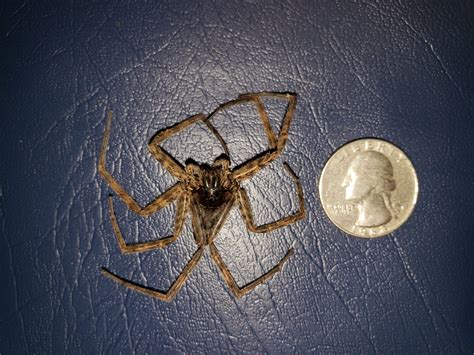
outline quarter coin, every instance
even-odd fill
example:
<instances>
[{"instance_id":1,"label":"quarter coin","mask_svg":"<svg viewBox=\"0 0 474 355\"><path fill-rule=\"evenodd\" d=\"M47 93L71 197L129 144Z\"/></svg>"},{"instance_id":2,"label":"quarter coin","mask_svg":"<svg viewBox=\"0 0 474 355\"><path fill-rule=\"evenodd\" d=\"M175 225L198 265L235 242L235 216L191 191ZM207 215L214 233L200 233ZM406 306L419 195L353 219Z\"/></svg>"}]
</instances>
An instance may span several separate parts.
<instances>
[{"instance_id":1,"label":"quarter coin","mask_svg":"<svg viewBox=\"0 0 474 355\"><path fill-rule=\"evenodd\" d=\"M319 183L319 190L320 198L323 208L330 219L338 228L351 235L364 238L374 238L389 234L404 224L411 214L416 204L418 193L418 181L414 167L403 151L391 143L384 140L368 138L353 141L344 145L334 152L327 162L322 172Z\"/></svg>"}]
</instances>

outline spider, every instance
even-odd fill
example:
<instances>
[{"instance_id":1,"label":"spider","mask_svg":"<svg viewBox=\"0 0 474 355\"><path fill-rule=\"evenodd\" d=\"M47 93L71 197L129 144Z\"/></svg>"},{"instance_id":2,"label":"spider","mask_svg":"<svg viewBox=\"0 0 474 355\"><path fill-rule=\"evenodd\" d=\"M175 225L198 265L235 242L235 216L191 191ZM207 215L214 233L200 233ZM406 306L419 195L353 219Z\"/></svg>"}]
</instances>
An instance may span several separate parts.
<instances>
[{"instance_id":1,"label":"spider","mask_svg":"<svg viewBox=\"0 0 474 355\"><path fill-rule=\"evenodd\" d=\"M171 301L181 289L191 272L195 268L202 256L206 246L210 248L210 254L234 296L239 298L247 294L257 286L265 282L282 269L283 265L294 252L292 246L277 265L253 281L241 287L237 283L222 258L214 242L232 207L237 203L249 231L256 233L265 233L291 224L303 218L306 214L302 188L298 178L288 164L284 162L284 167L295 183L300 207L297 212L270 223L256 226L246 190L240 186L240 182L249 178L278 158L282 153L288 138L288 132L296 105L296 94L263 92L241 95L236 99L220 106L208 116L201 114L194 115L172 126L157 132L151 139L148 146L151 153L178 181L167 190L144 207L140 206L137 202L120 184L106 168L106 157L111 129L112 113L108 113L107 121L99 157L98 170L101 176L130 210L142 217L148 217L176 200L177 208L173 234L158 240L129 244L125 240L119 227L114 209L113 196L109 194L108 201L109 213L112 226L122 253L137 253L166 247L177 239L182 231L186 215L190 211L194 238L198 248L187 264L168 290L164 292L133 282L115 274L104 267L101 270L103 275L128 288L167 302ZM234 105L248 103L255 104L269 144L268 149L234 168L230 167L230 155L225 142L209 121L215 114ZM218 157L211 165L199 164L189 159L184 166L159 146L163 141L190 126L200 122L204 123L220 141L226 153ZM287 100L287 105L280 131L278 136L273 132L261 96Z\"/></svg>"}]
</instances>

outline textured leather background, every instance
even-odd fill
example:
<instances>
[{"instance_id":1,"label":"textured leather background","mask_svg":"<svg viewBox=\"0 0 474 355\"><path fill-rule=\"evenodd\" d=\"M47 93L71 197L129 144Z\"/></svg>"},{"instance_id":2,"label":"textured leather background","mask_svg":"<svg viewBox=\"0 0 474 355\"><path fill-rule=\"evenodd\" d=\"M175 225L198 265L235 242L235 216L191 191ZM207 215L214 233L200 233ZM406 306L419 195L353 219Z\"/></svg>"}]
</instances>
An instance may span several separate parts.
<instances>
[{"instance_id":1,"label":"textured leather background","mask_svg":"<svg viewBox=\"0 0 474 355\"><path fill-rule=\"evenodd\" d=\"M197 351L359 353L472 353L474 349L474 263L473 64L473 2L300 1L267 2L252 0L203 2L2 2L0 42L1 124L0 353L124 353ZM194 113L210 111L241 93L266 90L297 92L299 101L284 157L247 184L258 219L266 222L295 208L293 193L280 163L288 160L302 181L309 213L307 219L275 232L258 236L247 232L237 210L232 213L217 243L229 267L242 285L276 264L294 241L296 252L279 275L241 300L234 299L207 253L173 303L166 304L125 289L100 275L99 268L105 266L125 277L162 289L171 284L195 249L189 228L173 247L140 255L120 255L108 217L106 198L111 191L98 175L96 167L107 109L115 114L107 165L142 204L169 187L174 180L149 156L146 145L153 133ZM383 138L395 143L409 155L418 173L421 191L415 212L403 227L387 237L371 241L349 237L335 227L322 212L316 182L329 155L346 141L367 136ZM128 240L149 240L169 233L174 212L171 207L146 220L134 216L117 202L118 217ZM169 143L169 149L183 159L200 155L198 130ZM237 120L245 134L236 138L237 154L247 152L255 137Z\"/></svg>"}]
</instances>

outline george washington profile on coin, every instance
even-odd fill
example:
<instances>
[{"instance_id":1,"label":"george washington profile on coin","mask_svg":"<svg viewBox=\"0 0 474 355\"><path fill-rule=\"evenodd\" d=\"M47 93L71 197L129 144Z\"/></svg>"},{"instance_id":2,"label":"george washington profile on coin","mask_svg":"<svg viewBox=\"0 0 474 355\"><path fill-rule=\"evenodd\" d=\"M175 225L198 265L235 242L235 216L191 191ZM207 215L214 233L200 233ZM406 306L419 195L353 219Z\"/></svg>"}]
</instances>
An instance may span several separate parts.
<instances>
[{"instance_id":1,"label":"george washington profile on coin","mask_svg":"<svg viewBox=\"0 0 474 355\"><path fill-rule=\"evenodd\" d=\"M395 190L396 184L393 178L393 167L389 160L381 153L374 151L366 151L355 154L351 161L346 175L341 186L345 188L345 196L346 200L356 202L358 209L358 217L355 225L362 227L376 227L387 223L396 216L391 203L390 196L391 192Z\"/></svg>"},{"instance_id":2,"label":"george washington profile on coin","mask_svg":"<svg viewBox=\"0 0 474 355\"><path fill-rule=\"evenodd\" d=\"M415 171L411 163L401 150L388 142L376 139L361 139L347 144L340 148L331 156L323 170L319 183L320 196L323 207L332 222L341 229L350 234L357 236L370 238L385 235L400 227L407 219L411 213L416 202L418 191L418 185Z\"/></svg>"}]
</instances>

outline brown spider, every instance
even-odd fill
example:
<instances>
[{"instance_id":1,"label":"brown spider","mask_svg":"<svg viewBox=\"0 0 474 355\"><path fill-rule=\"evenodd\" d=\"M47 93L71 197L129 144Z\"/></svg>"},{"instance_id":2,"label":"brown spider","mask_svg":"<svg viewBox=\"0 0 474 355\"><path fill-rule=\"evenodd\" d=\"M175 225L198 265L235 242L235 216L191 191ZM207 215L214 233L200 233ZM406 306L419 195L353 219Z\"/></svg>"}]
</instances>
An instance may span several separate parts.
<instances>
[{"instance_id":1,"label":"brown spider","mask_svg":"<svg viewBox=\"0 0 474 355\"><path fill-rule=\"evenodd\" d=\"M156 133L149 142L149 149L153 156L179 181L143 208L136 201L116 180L106 169L106 152L108 147L113 113L109 112L101 149L98 167L99 173L112 189L131 210L140 216L147 217L176 200L177 204L176 219L172 235L158 240L132 244L126 244L118 224L114 209L112 195L108 199L110 218L121 252L125 254L163 248L176 240L181 233L187 211L191 212L192 224L197 250L183 270L168 290L163 292L132 282L114 274L102 267L102 274L127 287L147 295L169 302L175 297L202 256L205 246L209 246L211 256L234 295L239 298L246 294L260 284L265 282L281 269L294 251L291 247L277 265L263 275L243 287L239 287L223 260L216 247L214 241L223 225L233 205L237 202L248 229L256 233L265 233L285 226L304 218L305 211L302 187L297 177L288 164L284 163L286 170L295 182L299 203L299 210L293 214L267 224L256 226L247 194L240 182L249 178L278 158L281 154L288 138L288 132L296 104L296 94L264 92L260 93L240 95L238 99L229 102L220 106L208 116L201 114L190 117L179 123ZM209 121L216 113L231 106L247 102L255 103L269 143L269 149L234 168L230 168L229 152L223 139ZM160 146L164 140L197 122L203 122L221 142L226 153L217 158L211 166L188 161L184 167ZM261 97L269 97L288 100L288 104L278 137L274 133L270 125Z\"/></svg>"}]
</instances>

